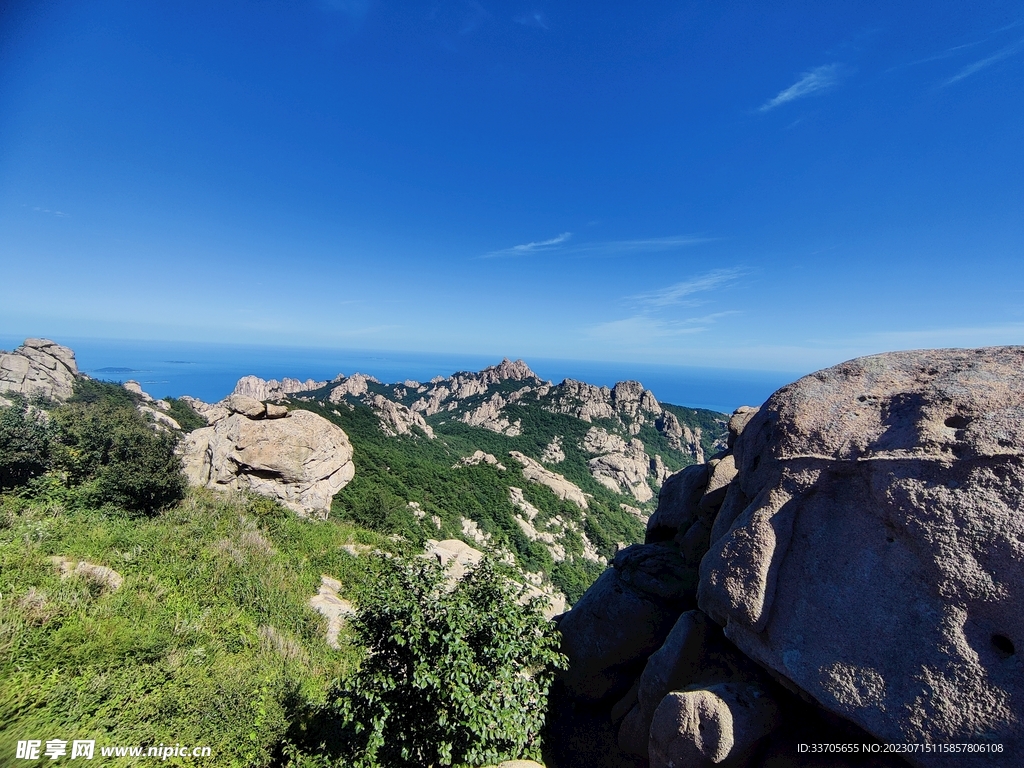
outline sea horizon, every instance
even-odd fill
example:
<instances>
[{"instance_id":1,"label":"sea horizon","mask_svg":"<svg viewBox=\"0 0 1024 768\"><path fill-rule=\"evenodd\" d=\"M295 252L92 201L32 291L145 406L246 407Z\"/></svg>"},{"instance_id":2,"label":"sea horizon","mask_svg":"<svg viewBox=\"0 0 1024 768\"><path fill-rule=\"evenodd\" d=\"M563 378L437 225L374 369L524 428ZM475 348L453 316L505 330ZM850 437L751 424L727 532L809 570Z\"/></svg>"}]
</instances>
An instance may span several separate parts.
<instances>
[{"instance_id":1,"label":"sea horizon","mask_svg":"<svg viewBox=\"0 0 1024 768\"><path fill-rule=\"evenodd\" d=\"M513 355L494 355L239 344L84 338L60 338L52 340L74 350L80 371L96 379L120 382L135 380L153 397L189 395L211 403L228 396L241 376L254 375L264 379L330 380L339 374L363 373L388 384L407 380L426 381L436 376L446 377L461 371L478 371ZM637 363L525 357L525 361L540 378L558 383L567 378L607 387L624 380L638 380L663 403L729 413L742 405L761 405L775 390L799 378L803 373ZM25 339L2 333L0 348L12 351Z\"/></svg>"}]
</instances>

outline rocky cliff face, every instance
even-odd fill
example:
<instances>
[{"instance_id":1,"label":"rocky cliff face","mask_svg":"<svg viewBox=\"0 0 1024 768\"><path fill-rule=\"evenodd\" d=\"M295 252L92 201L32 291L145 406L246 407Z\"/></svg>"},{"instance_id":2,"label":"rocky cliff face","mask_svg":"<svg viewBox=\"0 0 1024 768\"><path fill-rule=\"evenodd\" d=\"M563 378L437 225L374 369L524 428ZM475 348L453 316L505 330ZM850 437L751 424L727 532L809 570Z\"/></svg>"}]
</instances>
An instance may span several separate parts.
<instances>
[{"instance_id":1,"label":"rocky cliff face","mask_svg":"<svg viewBox=\"0 0 1024 768\"><path fill-rule=\"evenodd\" d=\"M0 405L10 404L2 395L8 392L21 394L29 398L37 396L59 402L72 396L74 381L79 375L74 352L47 339L29 338L12 353L0 352Z\"/></svg>"},{"instance_id":2,"label":"rocky cliff face","mask_svg":"<svg viewBox=\"0 0 1024 768\"><path fill-rule=\"evenodd\" d=\"M819 766L820 758L794 752L799 741L976 745L970 758L950 751L832 758L829 765L910 764L924 766L1017 766L1024 746L1024 685L1017 649L1024 641L1024 516L1024 347L894 353L855 360L809 376L777 392L761 409L743 409L732 416L730 450L667 479L648 527L647 543L626 549L559 624L571 664L562 681L552 728L556 766Z\"/></svg>"},{"instance_id":3,"label":"rocky cliff face","mask_svg":"<svg viewBox=\"0 0 1024 768\"><path fill-rule=\"evenodd\" d=\"M262 401L272 400L276 401L281 400L290 395L311 391L327 386L328 382L309 379L303 382L297 379L285 377L280 381L275 379L265 380L256 376L251 375L243 377L237 382L232 394L241 394Z\"/></svg>"}]
</instances>

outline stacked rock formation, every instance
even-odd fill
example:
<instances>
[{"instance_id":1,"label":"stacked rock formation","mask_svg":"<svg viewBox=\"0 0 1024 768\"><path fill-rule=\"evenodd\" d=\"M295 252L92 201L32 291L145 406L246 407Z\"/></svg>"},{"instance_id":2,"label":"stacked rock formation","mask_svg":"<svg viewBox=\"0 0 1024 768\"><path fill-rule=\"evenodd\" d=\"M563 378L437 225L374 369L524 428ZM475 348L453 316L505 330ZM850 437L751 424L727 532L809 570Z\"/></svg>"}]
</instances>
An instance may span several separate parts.
<instances>
[{"instance_id":1,"label":"stacked rock formation","mask_svg":"<svg viewBox=\"0 0 1024 768\"><path fill-rule=\"evenodd\" d=\"M0 352L0 405L10 404L2 395L8 392L21 394L29 398L38 396L55 401L63 401L72 395L74 383L79 374L73 350L47 339L29 338L12 353Z\"/></svg>"},{"instance_id":2,"label":"stacked rock formation","mask_svg":"<svg viewBox=\"0 0 1024 768\"><path fill-rule=\"evenodd\" d=\"M728 450L665 481L644 544L625 549L559 625L570 664L556 693L551 721L552 766L817 766L822 765L1017 766L1024 751L1024 670L1016 651L1024 634L1024 347L890 353L862 358L805 377L775 393L760 409L743 408L732 416ZM864 751L875 742L920 745L971 744L971 755L935 747L891 755ZM859 745L857 753L822 757L797 753L798 742L839 742Z\"/></svg>"},{"instance_id":3,"label":"stacked rock formation","mask_svg":"<svg viewBox=\"0 0 1024 768\"><path fill-rule=\"evenodd\" d=\"M333 496L354 477L353 450L345 432L327 420L311 412L300 410L290 411L284 406L264 403L244 395L234 394L216 405L206 405L189 397L188 402L209 421L210 426L195 430L184 437L181 450L185 472L190 484L217 489L249 490L276 499L301 515L326 517Z\"/></svg>"}]
</instances>

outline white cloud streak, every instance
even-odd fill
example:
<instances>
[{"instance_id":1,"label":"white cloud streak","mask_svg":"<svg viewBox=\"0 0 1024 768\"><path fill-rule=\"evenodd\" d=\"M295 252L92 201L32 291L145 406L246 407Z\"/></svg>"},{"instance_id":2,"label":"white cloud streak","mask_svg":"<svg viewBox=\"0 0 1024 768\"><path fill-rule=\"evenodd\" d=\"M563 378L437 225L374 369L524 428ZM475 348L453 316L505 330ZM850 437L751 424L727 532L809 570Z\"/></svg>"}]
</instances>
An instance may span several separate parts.
<instances>
[{"instance_id":1,"label":"white cloud streak","mask_svg":"<svg viewBox=\"0 0 1024 768\"><path fill-rule=\"evenodd\" d=\"M485 259L522 256L538 252L558 251L567 255L586 257L616 256L637 253L664 252L714 241L718 239L692 236L676 236L630 240L576 243L567 244L573 233L567 232L549 240L528 243L494 251L484 254L480 257Z\"/></svg>"},{"instance_id":2,"label":"white cloud streak","mask_svg":"<svg viewBox=\"0 0 1024 768\"><path fill-rule=\"evenodd\" d=\"M650 346L652 342L675 338L688 337L703 333L720 318L741 313L737 309L684 320L671 320L654 317L646 314L640 314L622 319L597 324L587 329L587 335L604 342L634 347L638 345Z\"/></svg>"},{"instance_id":3,"label":"white cloud streak","mask_svg":"<svg viewBox=\"0 0 1024 768\"><path fill-rule=\"evenodd\" d=\"M789 102L826 91L837 85L842 72L840 64L836 63L817 67L803 74L797 82L782 91L759 108L759 112L767 112Z\"/></svg>"},{"instance_id":4,"label":"white cloud streak","mask_svg":"<svg viewBox=\"0 0 1024 768\"><path fill-rule=\"evenodd\" d=\"M1014 55L1024 47L1024 38L1023 38L987 57L966 66L955 75L943 83L944 87L954 84L969 77L999 61Z\"/></svg>"},{"instance_id":5,"label":"white cloud streak","mask_svg":"<svg viewBox=\"0 0 1024 768\"><path fill-rule=\"evenodd\" d=\"M495 258L520 256L542 251L552 250L569 240L572 236L572 232L565 232L557 236L548 240L522 244L484 254L481 258Z\"/></svg>"},{"instance_id":6,"label":"white cloud streak","mask_svg":"<svg viewBox=\"0 0 1024 768\"><path fill-rule=\"evenodd\" d=\"M714 270L686 281L682 281L658 290L628 297L634 301L649 307L663 307L688 303L686 298L694 294L715 289L733 281L743 274L744 270L737 268Z\"/></svg>"}]
</instances>

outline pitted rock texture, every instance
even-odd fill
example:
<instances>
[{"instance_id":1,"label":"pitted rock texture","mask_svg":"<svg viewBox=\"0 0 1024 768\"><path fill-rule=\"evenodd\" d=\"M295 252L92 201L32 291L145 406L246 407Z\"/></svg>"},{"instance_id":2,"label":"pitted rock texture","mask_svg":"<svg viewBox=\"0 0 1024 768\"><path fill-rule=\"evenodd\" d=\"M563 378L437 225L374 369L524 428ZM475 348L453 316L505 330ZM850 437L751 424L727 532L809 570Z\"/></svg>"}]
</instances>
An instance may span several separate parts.
<instances>
[{"instance_id":1,"label":"pitted rock texture","mask_svg":"<svg viewBox=\"0 0 1024 768\"><path fill-rule=\"evenodd\" d=\"M12 353L0 353L0 396L8 392L21 394L27 397L41 396L54 401L64 401L72 395L74 383L79 374L74 352L47 339L29 338Z\"/></svg>"},{"instance_id":2,"label":"pitted rock texture","mask_svg":"<svg viewBox=\"0 0 1024 768\"><path fill-rule=\"evenodd\" d=\"M264 419L255 405L263 405L245 395L232 395L220 408L227 415L219 416L213 425L193 431L184 437L181 450L185 472L190 484L216 489L249 490L276 499L301 515L326 517L333 496L354 477L351 445L345 432L327 420L308 411L296 410L281 418ZM250 412L258 417L250 418L245 412Z\"/></svg>"},{"instance_id":3,"label":"pitted rock texture","mask_svg":"<svg viewBox=\"0 0 1024 768\"><path fill-rule=\"evenodd\" d=\"M857 359L806 377L778 391L747 423L733 446L737 475L728 486L711 547L700 568L699 603L742 651L831 711L887 742L999 742L1005 751L977 757L976 765L1017 766L1024 751L1024 678L1019 650L1024 647L1024 347L890 353ZM965 764L957 754L905 755L912 764L949 767Z\"/></svg>"},{"instance_id":4,"label":"pitted rock texture","mask_svg":"<svg viewBox=\"0 0 1024 768\"><path fill-rule=\"evenodd\" d=\"M665 696L655 711L650 732L650 768L675 768L722 765L741 766L750 755L758 741L778 726L781 714L775 701L755 685L739 683L723 683L708 688L671 693Z\"/></svg>"}]
</instances>

